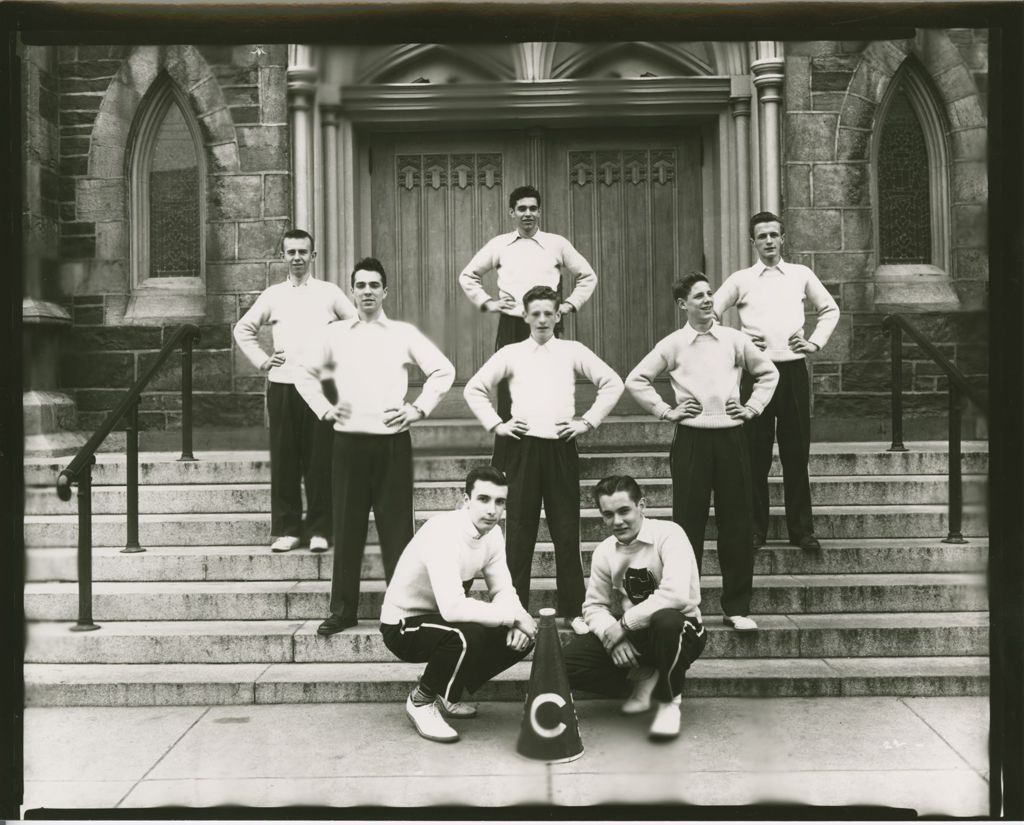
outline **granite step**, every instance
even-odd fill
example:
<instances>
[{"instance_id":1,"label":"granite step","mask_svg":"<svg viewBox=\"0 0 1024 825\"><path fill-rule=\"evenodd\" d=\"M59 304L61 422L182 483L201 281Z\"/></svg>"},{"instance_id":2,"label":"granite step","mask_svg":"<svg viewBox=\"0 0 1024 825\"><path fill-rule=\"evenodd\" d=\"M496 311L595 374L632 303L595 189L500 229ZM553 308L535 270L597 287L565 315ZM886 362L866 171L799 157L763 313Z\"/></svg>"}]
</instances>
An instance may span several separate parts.
<instances>
[{"instance_id":1,"label":"granite step","mask_svg":"<svg viewBox=\"0 0 1024 825\"><path fill-rule=\"evenodd\" d=\"M316 634L318 620L236 621L150 621L105 623L97 632L72 633L66 623L29 623L25 662L37 663L169 664L173 663L396 662L395 657L385 646L376 624L366 620L357 627L326 639ZM762 658L916 656L985 656L988 652L988 613L980 612L800 615L759 615L757 633L737 633L716 620L708 619L708 644L701 658ZM563 645L573 637L572 630L560 630Z\"/></svg>"},{"instance_id":2,"label":"granite step","mask_svg":"<svg viewBox=\"0 0 1024 825\"><path fill-rule=\"evenodd\" d=\"M888 444L881 442L818 442L811 445L809 471L812 476L935 475L945 475L948 470L948 445L944 442L908 442L908 452L888 453ZM264 450L199 452L196 461L180 461L177 452L141 452L139 476L141 484L190 484L270 483L269 454ZM581 479L596 480L627 468L634 477L663 478L668 476L667 448L641 444L636 449L602 453L593 451L581 444ZM461 481L472 466L489 461L490 447L465 455L434 455L414 454L414 476L417 481ZM25 485L54 488L58 474L71 460L67 458L27 458L24 464ZM93 469L93 484L97 486L126 483L124 452L97 453L97 463ZM962 470L963 474L986 474L988 467L987 441L963 442ZM772 475L781 475L781 467L777 454L773 459Z\"/></svg>"},{"instance_id":3,"label":"granite step","mask_svg":"<svg viewBox=\"0 0 1024 825\"><path fill-rule=\"evenodd\" d=\"M833 476L817 477L811 480L811 495L815 506L839 505L924 504L947 504L949 497L949 485L945 476L927 475L890 476ZM141 485L139 489L139 512L149 514L204 513L269 513L271 506L270 483L232 484L196 484ZM414 506L419 510L433 511L456 508L463 502L462 482L416 482L414 489ZM26 490L25 513L31 515L77 514L77 498L64 503L50 488L31 488ZM127 508L127 489L124 485L95 486L92 495L92 513L97 514L124 514ZM643 488L648 506L668 507L672 505L672 482L666 478L637 479ZM964 504L983 504L987 477L983 475L970 475L963 478ZM769 480L770 504L778 506L784 503L782 478L774 477ZM592 507L592 484L581 484L579 498L582 508Z\"/></svg>"},{"instance_id":4,"label":"granite step","mask_svg":"<svg viewBox=\"0 0 1024 825\"><path fill-rule=\"evenodd\" d=\"M304 547L287 553L272 553L266 544L234 546L172 546L148 548L145 553L127 554L112 546L93 549L93 581L266 581L331 579L335 553L313 553ZM824 541L821 553L809 553L781 542L770 542L754 555L754 574L820 574L922 572L983 572L987 564L988 540L984 538L971 539L967 544L948 544L932 539L853 539ZM77 581L77 549L72 547L30 548L27 553L27 580L33 582L56 581ZM551 542L537 544L532 569L533 577L555 576L555 559ZM369 545L363 557L362 580L384 579L383 565L378 545ZM706 542L702 566L705 575L720 575L717 541ZM590 560L597 542L585 542L580 549L585 574L589 574Z\"/></svg>"},{"instance_id":5,"label":"granite step","mask_svg":"<svg viewBox=\"0 0 1024 825\"><path fill-rule=\"evenodd\" d=\"M835 505L816 507L814 514L815 533L822 539L929 537L943 538L948 534L947 505L925 505ZM144 514L139 516L139 540L143 547L190 545L256 545L269 541L270 514L248 513ZM24 519L25 544L29 547L57 547L78 546L78 515L59 515L26 515ZM93 547L123 547L126 540L126 524L124 515L94 514L91 521ZM963 508L962 534L974 537L987 535L987 521L983 507L976 505ZM606 530L596 509L586 508L581 511L581 541L596 541L605 537ZM783 507L770 508L769 539L786 539L787 533ZM671 518L671 508L652 507L646 512L653 518ZM540 541L550 541L546 518L542 514L538 537ZM368 543L378 543L376 525L371 513L369 526ZM416 517L416 529L437 512L420 510ZM706 538L717 538L713 508L706 533Z\"/></svg>"},{"instance_id":6,"label":"granite step","mask_svg":"<svg viewBox=\"0 0 1024 825\"><path fill-rule=\"evenodd\" d=\"M314 619L328 616L330 581L254 582L96 582L93 586L93 616L96 621L253 620ZM977 573L902 573L898 574L791 575L754 576L752 614L919 612L988 610L984 576ZM74 582L27 583L24 597L26 619L41 621L73 621L77 615L78 589ZM369 581L362 584L358 616L367 619L378 618L384 590L384 581ZM707 575L702 580L702 610L707 616L720 613L721 578ZM530 608L555 607L554 579L537 579L532 582ZM475 583L475 593L482 595L482 582Z\"/></svg>"},{"instance_id":7,"label":"granite step","mask_svg":"<svg viewBox=\"0 0 1024 825\"><path fill-rule=\"evenodd\" d=\"M168 664L26 664L24 669L26 706L142 706L354 702L395 702L397 712L422 671L422 664L388 663ZM989 693L989 663L985 656L901 657L778 659L699 659L690 670L684 686L684 697L947 696L983 696ZM523 702L532 663L522 661L487 684L471 698L476 700Z\"/></svg>"}]
</instances>

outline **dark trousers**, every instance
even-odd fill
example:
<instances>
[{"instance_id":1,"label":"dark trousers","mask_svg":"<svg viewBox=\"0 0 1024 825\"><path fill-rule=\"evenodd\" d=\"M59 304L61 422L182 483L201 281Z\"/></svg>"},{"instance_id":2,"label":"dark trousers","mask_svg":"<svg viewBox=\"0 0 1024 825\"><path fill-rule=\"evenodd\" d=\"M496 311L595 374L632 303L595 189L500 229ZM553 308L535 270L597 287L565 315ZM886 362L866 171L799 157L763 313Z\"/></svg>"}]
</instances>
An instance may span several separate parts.
<instances>
[{"instance_id":1,"label":"dark trousers","mask_svg":"<svg viewBox=\"0 0 1024 825\"><path fill-rule=\"evenodd\" d=\"M334 520L335 528L335 560L332 578L330 613L352 620L357 617L362 562L368 531L369 513L372 506L378 533L386 581L390 581L400 554L414 535L412 450L410 433L406 432L380 435L335 432L333 454Z\"/></svg>"},{"instance_id":2,"label":"dark trousers","mask_svg":"<svg viewBox=\"0 0 1024 825\"><path fill-rule=\"evenodd\" d=\"M271 534L275 536L331 536L331 467L329 458L333 436L333 422L320 422L292 384L268 382L267 397L270 437L271 481ZM306 489L307 511L305 530L302 529L302 481Z\"/></svg>"},{"instance_id":3,"label":"dark trousers","mask_svg":"<svg viewBox=\"0 0 1024 825\"><path fill-rule=\"evenodd\" d=\"M745 435L741 426L718 429L702 429L677 425L670 453L670 464L673 487L673 520L683 528L693 547L698 565L701 566L705 532L713 491L718 538L718 551L723 581L721 603L725 615L749 615L752 592L753 556L751 537L751 476Z\"/></svg>"},{"instance_id":4,"label":"dark trousers","mask_svg":"<svg viewBox=\"0 0 1024 825\"><path fill-rule=\"evenodd\" d=\"M704 650L708 633L696 620L685 617L677 610L667 608L655 612L648 627L637 631L627 630L628 639L640 653L639 661L641 665L655 667L659 676L652 697L661 702L669 702L681 693L686 671ZM571 688L622 699L630 693L631 685L627 678L630 669L616 666L596 635L590 634L574 637L563 653Z\"/></svg>"},{"instance_id":5,"label":"dark trousers","mask_svg":"<svg viewBox=\"0 0 1024 825\"><path fill-rule=\"evenodd\" d=\"M525 436L521 440L509 439L507 473L509 480L508 503L506 509L506 559L516 591L523 606L528 608L532 561L539 527L541 507L543 505L555 551L558 614L565 617L580 616L585 591L580 550L579 458L576 443Z\"/></svg>"},{"instance_id":6,"label":"dark trousers","mask_svg":"<svg viewBox=\"0 0 1024 825\"><path fill-rule=\"evenodd\" d=\"M523 319L500 313L495 343L496 352L504 346L522 341L530 336L530 328ZM507 378L498 383L497 390L496 411L503 421L511 419L511 397ZM511 438L495 435L492 459L493 466L504 470L507 463L508 443L513 440Z\"/></svg>"},{"instance_id":7,"label":"dark trousers","mask_svg":"<svg viewBox=\"0 0 1024 825\"><path fill-rule=\"evenodd\" d=\"M786 519L789 540L798 544L803 537L814 533L808 468L810 441L810 409L808 373L805 358L791 361L775 362L780 377L773 396L763 413L746 423L744 427L748 440L752 481L753 531L763 536L768 536L769 516L769 479L774 441L777 435L782 469ZM741 398L748 398L754 380L744 372L741 383Z\"/></svg>"},{"instance_id":8,"label":"dark trousers","mask_svg":"<svg viewBox=\"0 0 1024 825\"><path fill-rule=\"evenodd\" d=\"M424 687L450 701L459 701L464 689L472 693L492 678L510 667L528 654L532 646L522 651L514 651L507 646L506 641L509 627L489 627L474 623L449 623L438 614L426 614L404 619L398 624L380 624L385 646L400 659L407 662L427 662L420 681Z\"/></svg>"}]
</instances>

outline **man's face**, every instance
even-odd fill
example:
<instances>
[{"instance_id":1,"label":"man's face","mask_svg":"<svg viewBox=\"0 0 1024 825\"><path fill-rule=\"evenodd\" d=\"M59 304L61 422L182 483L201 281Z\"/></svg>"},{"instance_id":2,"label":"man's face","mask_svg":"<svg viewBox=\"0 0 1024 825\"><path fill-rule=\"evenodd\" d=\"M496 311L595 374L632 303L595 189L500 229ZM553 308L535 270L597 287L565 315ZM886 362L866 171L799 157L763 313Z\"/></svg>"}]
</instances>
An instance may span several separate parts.
<instances>
[{"instance_id":1,"label":"man's face","mask_svg":"<svg viewBox=\"0 0 1024 825\"><path fill-rule=\"evenodd\" d=\"M679 300L679 306L686 311L689 324L705 324L714 319L713 304L713 290L708 282L701 280L694 283L686 299Z\"/></svg>"},{"instance_id":2,"label":"man's face","mask_svg":"<svg viewBox=\"0 0 1024 825\"><path fill-rule=\"evenodd\" d=\"M474 483L471 494L464 496L471 520L478 533L482 535L490 531L500 519L506 507L508 487L478 478Z\"/></svg>"},{"instance_id":3,"label":"man's face","mask_svg":"<svg viewBox=\"0 0 1024 825\"><path fill-rule=\"evenodd\" d=\"M356 305L358 310L369 315L375 313L382 308L383 301L387 294L387 289L384 285L380 273L370 270L357 270L353 278L353 285L352 290Z\"/></svg>"},{"instance_id":4,"label":"man's face","mask_svg":"<svg viewBox=\"0 0 1024 825\"><path fill-rule=\"evenodd\" d=\"M777 264L781 258L784 236L779 222L775 221L755 224L753 233L752 242L761 261L770 266Z\"/></svg>"},{"instance_id":5,"label":"man's face","mask_svg":"<svg viewBox=\"0 0 1024 825\"><path fill-rule=\"evenodd\" d=\"M311 242L305 238L285 238L282 245L282 257L287 264L291 275L297 279L303 278L308 272L312 262L316 256L316 252L312 250Z\"/></svg>"},{"instance_id":6,"label":"man's face","mask_svg":"<svg viewBox=\"0 0 1024 825\"><path fill-rule=\"evenodd\" d=\"M530 236L535 232L538 226L540 213L540 207L536 198L532 197L526 197L518 199L510 213L514 220L516 227L523 235Z\"/></svg>"},{"instance_id":7,"label":"man's face","mask_svg":"<svg viewBox=\"0 0 1024 825\"><path fill-rule=\"evenodd\" d=\"M605 526L610 530L619 543L626 545L637 539L643 521L646 502L642 497L639 502L634 502L627 491L620 491L608 496L599 496L599 510Z\"/></svg>"},{"instance_id":8,"label":"man's face","mask_svg":"<svg viewBox=\"0 0 1024 825\"><path fill-rule=\"evenodd\" d=\"M553 336L555 327L561 316L554 301L543 299L531 301L525 312L525 319L530 328L532 338L543 344Z\"/></svg>"}]
</instances>

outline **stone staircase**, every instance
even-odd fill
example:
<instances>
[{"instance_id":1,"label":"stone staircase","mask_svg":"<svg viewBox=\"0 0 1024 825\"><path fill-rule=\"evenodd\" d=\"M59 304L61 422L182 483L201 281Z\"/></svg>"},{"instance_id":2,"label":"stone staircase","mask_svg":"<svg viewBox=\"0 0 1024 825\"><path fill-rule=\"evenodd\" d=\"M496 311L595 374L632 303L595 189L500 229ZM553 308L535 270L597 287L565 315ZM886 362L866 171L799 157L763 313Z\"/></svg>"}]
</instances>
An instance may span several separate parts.
<instances>
[{"instance_id":1,"label":"stone staircase","mask_svg":"<svg viewBox=\"0 0 1024 825\"><path fill-rule=\"evenodd\" d=\"M198 452L199 462L178 462L176 453L143 453L140 471L140 541L147 553L124 555L125 455L101 453L93 474L94 616L100 631L70 633L77 611L75 502L60 502L52 485L65 460L43 459L26 463L27 618L26 697L29 705L153 705L368 701L402 700L422 666L396 662L380 640L376 622L385 586L373 523L364 564L359 628L324 640L314 632L327 613L333 554L269 553L269 466L266 452ZM982 441L964 443L964 545L942 544L947 528L946 446L942 443L912 443L907 453L888 453L881 443L821 443L812 446L811 468L816 530L824 545L820 555L785 545L779 467L773 469L770 541L756 556L754 612L761 630L743 636L720 625L720 580L713 518L704 562L703 605L710 634L706 652L690 671L685 691L694 696L973 695L988 693L988 608L984 577L988 545L984 503L988 448ZM672 430L650 418L613 418L581 444L583 568L604 531L588 494L593 481L612 472L629 472L644 484L652 517L670 518L671 489L665 456ZM414 429L417 522L458 504L464 473L489 454L489 438L474 422L433 421ZM530 610L554 604L553 551L542 519ZM521 701L530 670L526 661L482 689L478 698Z\"/></svg>"}]
</instances>

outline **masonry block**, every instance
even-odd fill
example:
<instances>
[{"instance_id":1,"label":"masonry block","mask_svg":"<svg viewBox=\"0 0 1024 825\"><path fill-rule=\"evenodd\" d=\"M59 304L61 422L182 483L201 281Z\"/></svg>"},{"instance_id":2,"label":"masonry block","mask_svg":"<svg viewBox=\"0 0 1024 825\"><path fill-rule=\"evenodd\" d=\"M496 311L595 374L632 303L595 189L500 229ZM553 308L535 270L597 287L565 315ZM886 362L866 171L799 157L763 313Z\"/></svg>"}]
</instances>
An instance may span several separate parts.
<instances>
[{"instance_id":1,"label":"masonry block","mask_svg":"<svg viewBox=\"0 0 1024 825\"><path fill-rule=\"evenodd\" d=\"M99 78L95 79L63 79L60 86L62 92L69 93L105 92L110 82L110 78Z\"/></svg>"},{"instance_id":2,"label":"masonry block","mask_svg":"<svg viewBox=\"0 0 1024 825\"><path fill-rule=\"evenodd\" d=\"M963 129L981 127L987 125L985 114L981 108L977 94L947 103L946 110L949 114L953 129Z\"/></svg>"},{"instance_id":3,"label":"masonry block","mask_svg":"<svg viewBox=\"0 0 1024 825\"><path fill-rule=\"evenodd\" d=\"M230 106L229 109L233 123L237 125L250 125L259 123L259 106Z\"/></svg>"},{"instance_id":4,"label":"masonry block","mask_svg":"<svg viewBox=\"0 0 1024 825\"><path fill-rule=\"evenodd\" d=\"M225 101L229 106L250 106L259 104L259 88L256 86L229 86L225 87L220 87Z\"/></svg>"},{"instance_id":5,"label":"masonry block","mask_svg":"<svg viewBox=\"0 0 1024 825\"><path fill-rule=\"evenodd\" d=\"M221 391L230 385L232 375L231 368L231 350L194 350L193 355L193 389L197 391ZM150 387L155 390L178 390L181 385L181 366L179 358L171 358L162 365L150 383ZM140 376L156 360L157 352L140 353L138 367Z\"/></svg>"},{"instance_id":6,"label":"masonry block","mask_svg":"<svg viewBox=\"0 0 1024 825\"><path fill-rule=\"evenodd\" d=\"M953 101L977 94L978 90L971 72L963 65L958 63L939 73L931 75L942 100Z\"/></svg>"},{"instance_id":7,"label":"masonry block","mask_svg":"<svg viewBox=\"0 0 1024 825\"><path fill-rule=\"evenodd\" d=\"M954 277L958 280L962 279L969 280L987 280L989 276L988 253L986 249L977 249L962 248L954 250Z\"/></svg>"},{"instance_id":8,"label":"masonry block","mask_svg":"<svg viewBox=\"0 0 1024 825\"><path fill-rule=\"evenodd\" d=\"M238 137L241 166L244 171L264 171L279 170L284 171L288 169L288 130L286 126L273 126L243 127L239 126L236 130Z\"/></svg>"},{"instance_id":9,"label":"masonry block","mask_svg":"<svg viewBox=\"0 0 1024 825\"><path fill-rule=\"evenodd\" d=\"M80 156L62 157L60 163L60 174L63 176L85 176L88 172L88 156Z\"/></svg>"},{"instance_id":10,"label":"masonry block","mask_svg":"<svg viewBox=\"0 0 1024 825\"><path fill-rule=\"evenodd\" d=\"M125 206L125 188L123 179L83 179L78 181L75 191L76 212L80 220L102 221L123 218Z\"/></svg>"},{"instance_id":11,"label":"masonry block","mask_svg":"<svg viewBox=\"0 0 1024 825\"><path fill-rule=\"evenodd\" d=\"M815 164L812 168L813 190L813 206L847 206L870 205L868 168L866 163L842 163L840 164Z\"/></svg>"},{"instance_id":12,"label":"masonry block","mask_svg":"<svg viewBox=\"0 0 1024 825\"><path fill-rule=\"evenodd\" d=\"M237 172L240 168L240 163L237 143L233 140L229 142L207 146L207 156L211 161L211 169L216 172Z\"/></svg>"},{"instance_id":13,"label":"masonry block","mask_svg":"<svg viewBox=\"0 0 1024 825\"><path fill-rule=\"evenodd\" d=\"M283 66L266 66L259 69L259 78L262 118L263 123L287 123L287 82L286 71Z\"/></svg>"},{"instance_id":14,"label":"masonry block","mask_svg":"<svg viewBox=\"0 0 1024 825\"><path fill-rule=\"evenodd\" d=\"M787 243L790 249L797 251L840 250L842 245L841 211L834 209L788 209L785 215Z\"/></svg>"},{"instance_id":15,"label":"masonry block","mask_svg":"<svg viewBox=\"0 0 1024 825\"><path fill-rule=\"evenodd\" d=\"M226 324L207 325L207 323L200 326L200 341L195 345L195 349L229 349L232 345L232 330L230 325ZM173 327L165 327L165 338L173 332Z\"/></svg>"},{"instance_id":16,"label":"masonry block","mask_svg":"<svg viewBox=\"0 0 1024 825\"><path fill-rule=\"evenodd\" d=\"M207 77L191 90L194 105L196 110L201 116L214 111L223 107L227 102L222 90L215 77L211 76Z\"/></svg>"},{"instance_id":17,"label":"masonry block","mask_svg":"<svg viewBox=\"0 0 1024 825\"><path fill-rule=\"evenodd\" d=\"M206 231L206 258L209 263L231 261L236 258L237 226L234 222L207 222Z\"/></svg>"},{"instance_id":18,"label":"masonry block","mask_svg":"<svg viewBox=\"0 0 1024 825\"><path fill-rule=\"evenodd\" d=\"M841 293L842 299L841 304L843 311L864 311L869 312L874 310L875 283L871 282L855 282L843 284Z\"/></svg>"},{"instance_id":19,"label":"masonry block","mask_svg":"<svg viewBox=\"0 0 1024 825\"><path fill-rule=\"evenodd\" d=\"M95 248L96 244L95 237L84 237L62 237L60 240L60 253L61 257L66 259L79 258L91 258L95 256Z\"/></svg>"},{"instance_id":20,"label":"masonry block","mask_svg":"<svg viewBox=\"0 0 1024 825\"><path fill-rule=\"evenodd\" d=\"M891 358L891 343L890 334L882 329L880 322L870 324L855 324L851 330L851 349L850 356L851 360L859 362L870 361L881 361Z\"/></svg>"},{"instance_id":21,"label":"masonry block","mask_svg":"<svg viewBox=\"0 0 1024 825\"><path fill-rule=\"evenodd\" d=\"M988 195L987 164L982 161L956 161L951 164L952 195L954 203L975 202L982 202L987 200Z\"/></svg>"},{"instance_id":22,"label":"masonry block","mask_svg":"<svg viewBox=\"0 0 1024 825\"><path fill-rule=\"evenodd\" d=\"M193 399L193 422L196 427L222 428L262 426L264 421L264 398L262 394L218 393L214 395L197 394Z\"/></svg>"},{"instance_id":23,"label":"masonry block","mask_svg":"<svg viewBox=\"0 0 1024 825\"><path fill-rule=\"evenodd\" d=\"M267 284L266 264L262 262L256 263L210 263L207 267L207 288L210 293L225 292L242 292L261 291L266 288Z\"/></svg>"},{"instance_id":24,"label":"masonry block","mask_svg":"<svg viewBox=\"0 0 1024 825\"><path fill-rule=\"evenodd\" d=\"M942 72L950 68L962 65L961 53L956 46L953 38L957 37L957 32L950 30L925 30L920 34L919 45L919 58L924 65L928 66L933 74Z\"/></svg>"},{"instance_id":25,"label":"masonry block","mask_svg":"<svg viewBox=\"0 0 1024 825\"><path fill-rule=\"evenodd\" d=\"M862 62L854 74L847 90L849 94L858 96L877 103L883 96L891 77L890 73L869 62Z\"/></svg>"},{"instance_id":26,"label":"masonry block","mask_svg":"<svg viewBox=\"0 0 1024 825\"><path fill-rule=\"evenodd\" d=\"M847 94L841 107L840 126L871 129L874 124L876 106L875 102L858 96Z\"/></svg>"},{"instance_id":27,"label":"masonry block","mask_svg":"<svg viewBox=\"0 0 1024 825\"><path fill-rule=\"evenodd\" d=\"M73 63L62 63L61 68L61 76L69 78L91 78L112 77L120 69L121 60L80 60Z\"/></svg>"},{"instance_id":28,"label":"masonry block","mask_svg":"<svg viewBox=\"0 0 1024 825\"><path fill-rule=\"evenodd\" d=\"M65 111L78 110L82 111L87 110L99 110L103 98L103 94L87 93L77 93L73 94L60 94L60 108Z\"/></svg>"},{"instance_id":29,"label":"masonry block","mask_svg":"<svg viewBox=\"0 0 1024 825\"><path fill-rule=\"evenodd\" d=\"M810 63L808 57L787 55L785 65L785 103L788 110L805 110L810 108Z\"/></svg>"},{"instance_id":30,"label":"masonry block","mask_svg":"<svg viewBox=\"0 0 1024 825\"><path fill-rule=\"evenodd\" d=\"M134 357L133 353L111 352L85 353L65 353L60 360L61 386L72 388L127 388L134 380Z\"/></svg>"},{"instance_id":31,"label":"masonry block","mask_svg":"<svg viewBox=\"0 0 1024 825\"><path fill-rule=\"evenodd\" d=\"M223 323L234 324L238 319L238 301L234 294L208 294L206 300L205 323L210 324L218 324ZM257 294L251 293L254 301Z\"/></svg>"},{"instance_id":32,"label":"masonry block","mask_svg":"<svg viewBox=\"0 0 1024 825\"><path fill-rule=\"evenodd\" d=\"M874 392L891 390L891 363L887 361L848 363L842 365L842 388L844 392L870 391ZM902 378L904 387L910 388L913 378L913 362L904 361L902 365Z\"/></svg>"},{"instance_id":33,"label":"masonry block","mask_svg":"<svg viewBox=\"0 0 1024 825\"><path fill-rule=\"evenodd\" d=\"M853 318L847 315L841 315L838 323L822 352L821 356L814 356L833 361L841 362L850 360L851 354L851 341L853 329ZM812 318L805 326L806 331L813 329L817 320ZM819 370L816 362L814 369Z\"/></svg>"},{"instance_id":34,"label":"masonry block","mask_svg":"<svg viewBox=\"0 0 1024 825\"><path fill-rule=\"evenodd\" d=\"M158 326L131 326L109 327L99 327L73 328L69 334L70 349L78 354L97 351L113 351L159 349L162 345L162 329Z\"/></svg>"},{"instance_id":35,"label":"masonry block","mask_svg":"<svg viewBox=\"0 0 1024 825\"><path fill-rule=\"evenodd\" d=\"M844 209L843 214L843 249L860 250L873 248L873 223L871 209Z\"/></svg>"},{"instance_id":36,"label":"masonry block","mask_svg":"<svg viewBox=\"0 0 1024 825\"><path fill-rule=\"evenodd\" d=\"M829 40L827 41L795 41L786 44L786 54L795 56L812 57L823 55L839 54L841 44L837 41Z\"/></svg>"},{"instance_id":37,"label":"masonry block","mask_svg":"<svg viewBox=\"0 0 1024 825\"><path fill-rule=\"evenodd\" d=\"M90 141L87 137L60 138L60 152L62 156L73 155L87 155L89 151Z\"/></svg>"},{"instance_id":38,"label":"masonry block","mask_svg":"<svg viewBox=\"0 0 1024 825\"><path fill-rule=\"evenodd\" d=\"M289 217L291 213L291 199L290 176L286 174L269 174L264 177L264 217Z\"/></svg>"},{"instance_id":39,"label":"masonry block","mask_svg":"<svg viewBox=\"0 0 1024 825\"><path fill-rule=\"evenodd\" d=\"M954 246L983 248L987 246L987 207L983 204L961 204L952 206Z\"/></svg>"},{"instance_id":40,"label":"masonry block","mask_svg":"<svg viewBox=\"0 0 1024 825\"><path fill-rule=\"evenodd\" d=\"M202 137L205 143L225 143L235 138L235 129L233 120L226 106L206 113L198 118Z\"/></svg>"},{"instance_id":41,"label":"masonry block","mask_svg":"<svg viewBox=\"0 0 1024 825\"><path fill-rule=\"evenodd\" d=\"M243 218L260 218L262 199L262 178L257 175L214 175L211 180L211 218L215 220L227 220Z\"/></svg>"},{"instance_id":42,"label":"masonry block","mask_svg":"<svg viewBox=\"0 0 1024 825\"><path fill-rule=\"evenodd\" d=\"M127 259L129 253L127 239L125 233L125 224L121 221L96 223L96 256L101 259Z\"/></svg>"},{"instance_id":43,"label":"masonry block","mask_svg":"<svg viewBox=\"0 0 1024 825\"><path fill-rule=\"evenodd\" d=\"M786 143L789 161L824 161L833 159L838 115L834 114L798 113L785 115Z\"/></svg>"},{"instance_id":44,"label":"masonry block","mask_svg":"<svg viewBox=\"0 0 1024 825\"><path fill-rule=\"evenodd\" d=\"M245 356L236 345L232 355L235 379L242 377L259 377L265 381L265 374ZM257 335L257 340L263 352L269 354L274 351L272 329L265 324L260 329Z\"/></svg>"},{"instance_id":45,"label":"masonry block","mask_svg":"<svg viewBox=\"0 0 1024 825\"><path fill-rule=\"evenodd\" d=\"M847 88L852 77L852 71L829 71L816 69L812 63L811 72L811 88L815 91L845 91Z\"/></svg>"},{"instance_id":46,"label":"masonry block","mask_svg":"<svg viewBox=\"0 0 1024 825\"><path fill-rule=\"evenodd\" d=\"M236 393L266 393L266 378L253 376L239 377L236 375L233 388Z\"/></svg>"},{"instance_id":47,"label":"masonry block","mask_svg":"<svg viewBox=\"0 0 1024 825\"><path fill-rule=\"evenodd\" d=\"M280 253L280 244L283 233L289 229L290 224L288 220L266 220L255 222L243 222L238 225L239 238L238 245L239 259L265 259L278 257Z\"/></svg>"},{"instance_id":48,"label":"masonry block","mask_svg":"<svg viewBox=\"0 0 1024 825\"><path fill-rule=\"evenodd\" d=\"M838 92L830 91L826 92L816 91L811 94L812 102L812 107L815 111L822 112L830 112L841 113L846 96L845 92Z\"/></svg>"}]
</instances>

